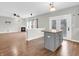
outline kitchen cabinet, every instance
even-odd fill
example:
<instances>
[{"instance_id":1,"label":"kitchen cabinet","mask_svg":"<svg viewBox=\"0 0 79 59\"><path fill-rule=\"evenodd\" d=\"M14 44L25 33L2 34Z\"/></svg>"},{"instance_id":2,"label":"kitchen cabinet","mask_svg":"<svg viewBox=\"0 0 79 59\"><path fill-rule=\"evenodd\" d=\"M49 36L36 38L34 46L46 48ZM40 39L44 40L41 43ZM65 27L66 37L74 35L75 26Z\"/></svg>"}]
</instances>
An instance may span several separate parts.
<instances>
[{"instance_id":1,"label":"kitchen cabinet","mask_svg":"<svg viewBox=\"0 0 79 59\"><path fill-rule=\"evenodd\" d=\"M63 41L63 37L62 30L43 30L44 34L44 46L45 48L54 52L62 43Z\"/></svg>"}]
</instances>

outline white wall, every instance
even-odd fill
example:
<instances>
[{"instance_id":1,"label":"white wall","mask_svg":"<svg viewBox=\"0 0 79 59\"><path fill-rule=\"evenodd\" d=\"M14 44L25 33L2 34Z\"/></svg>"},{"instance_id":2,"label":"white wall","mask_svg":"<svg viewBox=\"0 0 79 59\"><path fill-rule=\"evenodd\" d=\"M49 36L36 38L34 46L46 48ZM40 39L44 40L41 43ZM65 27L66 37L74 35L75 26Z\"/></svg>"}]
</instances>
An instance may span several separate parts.
<instances>
[{"instance_id":1,"label":"white wall","mask_svg":"<svg viewBox=\"0 0 79 59\"><path fill-rule=\"evenodd\" d=\"M72 40L79 41L79 14L78 16L79 12L79 8L76 8L72 16Z\"/></svg>"},{"instance_id":2,"label":"white wall","mask_svg":"<svg viewBox=\"0 0 79 59\"><path fill-rule=\"evenodd\" d=\"M20 28L22 24L22 21L20 19L8 17L2 16L0 16L0 33L12 32L16 32L20 31ZM5 21L10 21L12 23L9 24L8 22L6 25Z\"/></svg>"}]
</instances>

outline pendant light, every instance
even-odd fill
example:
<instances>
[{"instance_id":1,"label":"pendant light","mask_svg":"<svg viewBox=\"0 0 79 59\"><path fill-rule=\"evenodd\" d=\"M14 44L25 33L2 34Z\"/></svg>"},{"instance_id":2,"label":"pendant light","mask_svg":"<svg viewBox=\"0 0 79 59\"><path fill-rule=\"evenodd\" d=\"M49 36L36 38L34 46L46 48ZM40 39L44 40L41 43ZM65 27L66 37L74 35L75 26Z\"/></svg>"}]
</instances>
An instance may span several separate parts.
<instances>
[{"instance_id":1,"label":"pendant light","mask_svg":"<svg viewBox=\"0 0 79 59\"><path fill-rule=\"evenodd\" d=\"M49 4L49 8L50 12L57 10L56 9L54 5L54 2L52 2Z\"/></svg>"}]
</instances>

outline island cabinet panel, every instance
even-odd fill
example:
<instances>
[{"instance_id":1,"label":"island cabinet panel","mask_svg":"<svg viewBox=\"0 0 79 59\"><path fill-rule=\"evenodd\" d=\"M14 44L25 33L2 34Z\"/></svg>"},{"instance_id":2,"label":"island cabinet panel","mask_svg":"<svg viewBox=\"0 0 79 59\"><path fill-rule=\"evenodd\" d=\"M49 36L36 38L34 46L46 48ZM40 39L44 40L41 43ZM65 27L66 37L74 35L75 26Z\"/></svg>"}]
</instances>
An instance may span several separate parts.
<instances>
[{"instance_id":1,"label":"island cabinet panel","mask_svg":"<svg viewBox=\"0 0 79 59\"><path fill-rule=\"evenodd\" d=\"M56 39L55 38L51 36L55 36L51 33L44 33L44 44L45 48L49 49L50 50L54 49L54 40L52 39Z\"/></svg>"},{"instance_id":2,"label":"island cabinet panel","mask_svg":"<svg viewBox=\"0 0 79 59\"><path fill-rule=\"evenodd\" d=\"M61 44L63 40L62 31L56 32L52 32L44 31L44 46L45 48L54 52Z\"/></svg>"}]
</instances>

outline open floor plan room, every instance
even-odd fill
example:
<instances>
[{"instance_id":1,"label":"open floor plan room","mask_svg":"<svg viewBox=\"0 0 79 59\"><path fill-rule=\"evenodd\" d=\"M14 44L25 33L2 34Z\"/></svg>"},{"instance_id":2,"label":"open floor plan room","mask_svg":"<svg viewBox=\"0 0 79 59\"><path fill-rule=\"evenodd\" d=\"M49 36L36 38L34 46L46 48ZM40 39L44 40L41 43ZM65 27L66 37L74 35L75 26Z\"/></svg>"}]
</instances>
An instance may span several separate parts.
<instances>
[{"instance_id":1,"label":"open floor plan room","mask_svg":"<svg viewBox=\"0 0 79 59\"><path fill-rule=\"evenodd\" d=\"M79 2L48 2L0 2L0 56L79 56Z\"/></svg>"}]
</instances>

